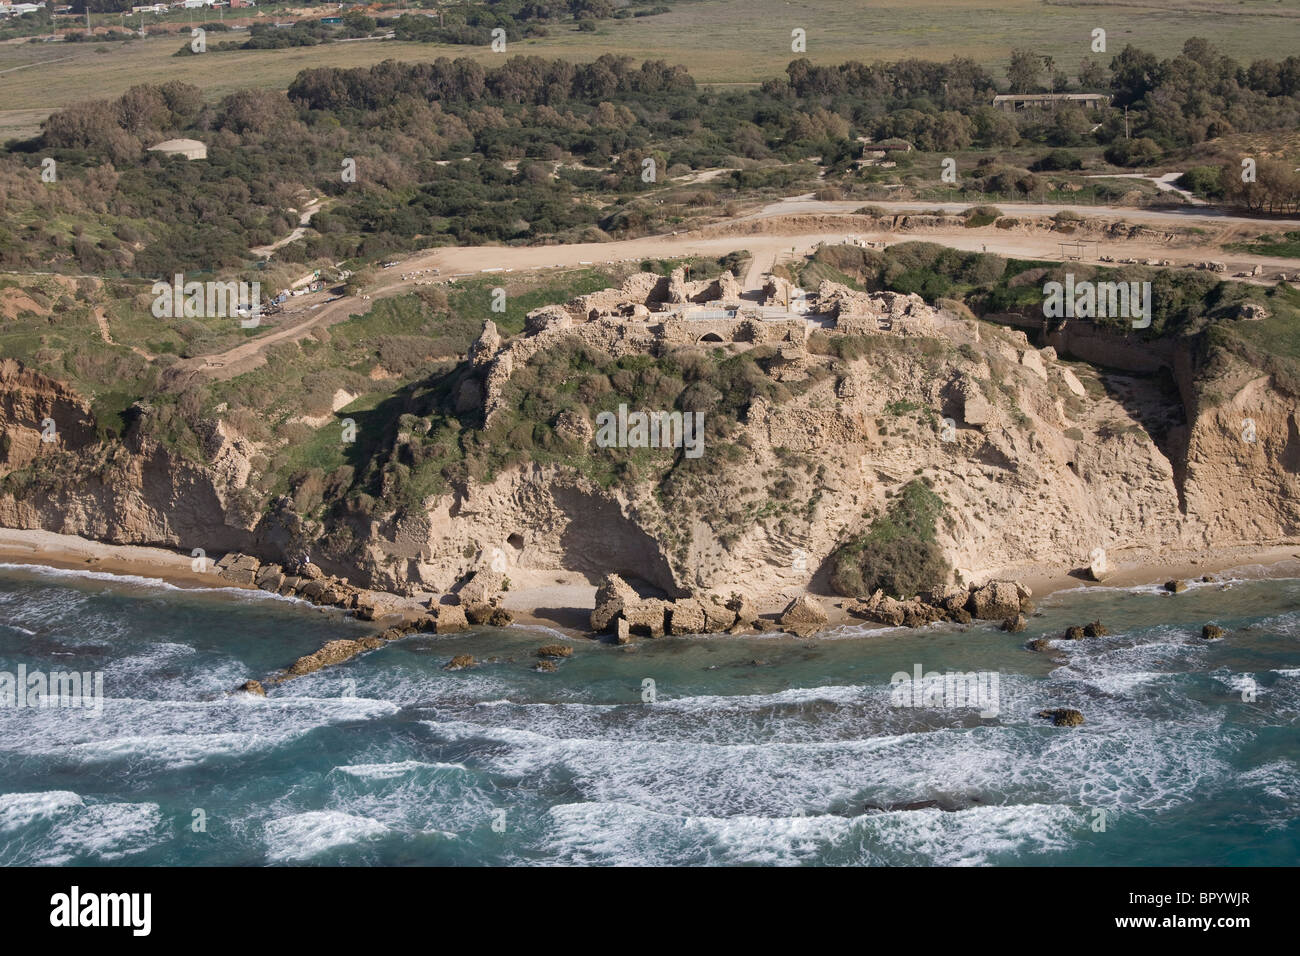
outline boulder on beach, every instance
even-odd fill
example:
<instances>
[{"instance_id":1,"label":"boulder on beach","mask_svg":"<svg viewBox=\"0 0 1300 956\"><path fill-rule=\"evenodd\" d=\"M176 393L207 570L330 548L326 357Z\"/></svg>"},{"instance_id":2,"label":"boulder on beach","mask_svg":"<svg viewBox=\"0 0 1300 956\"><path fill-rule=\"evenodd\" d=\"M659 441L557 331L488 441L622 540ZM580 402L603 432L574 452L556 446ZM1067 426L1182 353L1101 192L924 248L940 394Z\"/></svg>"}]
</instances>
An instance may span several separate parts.
<instances>
[{"instance_id":1,"label":"boulder on beach","mask_svg":"<svg viewBox=\"0 0 1300 956\"><path fill-rule=\"evenodd\" d=\"M434 618L434 629L437 634L455 633L466 630L470 625L463 608L457 605L437 605L433 612L430 616Z\"/></svg>"},{"instance_id":2,"label":"boulder on beach","mask_svg":"<svg viewBox=\"0 0 1300 956\"><path fill-rule=\"evenodd\" d=\"M1111 572L1108 562L1103 552L1099 552L1091 561L1086 570L1087 575L1092 581L1101 582L1110 576Z\"/></svg>"},{"instance_id":3,"label":"boulder on beach","mask_svg":"<svg viewBox=\"0 0 1300 956\"><path fill-rule=\"evenodd\" d=\"M1164 585L1164 590L1170 593L1181 593L1187 589L1187 582L1180 580L1169 580Z\"/></svg>"},{"instance_id":4,"label":"boulder on beach","mask_svg":"<svg viewBox=\"0 0 1300 956\"><path fill-rule=\"evenodd\" d=\"M903 603L885 594L882 589L878 589L865 601L846 602L844 607L850 613L870 621L891 626L902 626L906 616L906 610Z\"/></svg>"},{"instance_id":5,"label":"boulder on beach","mask_svg":"<svg viewBox=\"0 0 1300 956\"><path fill-rule=\"evenodd\" d=\"M255 585L257 575L262 563L255 557L237 552L224 555L216 564L220 576L235 583L247 585Z\"/></svg>"},{"instance_id":6,"label":"boulder on beach","mask_svg":"<svg viewBox=\"0 0 1300 956\"><path fill-rule=\"evenodd\" d=\"M692 598L681 598L670 605L668 612L668 633L675 635L690 635L706 633L707 628L707 621L704 609L700 601Z\"/></svg>"},{"instance_id":7,"label":"boulder on beach","mask_svg":"<svg viewBox=\"0 0 1300 956\"><path fill-rule=\"evenodd\" d=\"M828 622L828 617L825 611L815 599L805 594L792 599L782 613L778 621L782 627L801 637L807 637L825 628Z\"/></svg>"},{"instance_id":8,"label":"boulder on beach","mask_svg":"<svg viewBox=\"0 0 1300 956\"><path fill-rule=\"evenodd\" d=\"M733 628L745 628L752 627L759 618L758 611L747 597L738 593L733 593L726 604L727 610L734 614Z\"/></svg>"},{"instance_id":9,"label":"boulder on beach","mask_svg":"<svg viewBox=\"0 0 1300 956\"><path fill-rule=\"evenodd\" d=\"M942 585L931 589L929 596L929 603L942 608L951 615L960 610L965 608L970 598L970 589L957 585Z\"/></svg>"},{"instance_id":10,"label":"boulder on beach","mask_svg":"<svg viewBox=\"0 0 1300 956\"><path fill-rule=\"evenodd\" d=\"M488 604L502 589L505 577L503 572L487 569L480 569L472 574L457 592L461 605L467 605Z\"/></svg>"},{"instance_id":11,"label":"boulder on beach","mask_svg":"<svg viewBox=\"0 0 1300 956\"><path fill-rule=\"evenodd\" d=\"M705 629L707 633L722 633L728 631L736 624L738 615L735 611L731 610L719 595L713 594L699 600L705 617Z\"/></svg>"},{"instance_id":12,"label":"boulder on beach","mask_svg":"<svg viewBox=\"0 0 1300 956\"><path fill-rule=\"evenodd\" d=\"M942 608L932 605L918 598L914 598L909 601L903 603L903 622L905 626L913 628L921 627L944 620L950 615Z\"/></svg>"},{"instance_id":13,"label":"boulder on beach","mask_svg":"<svg viewBox=\"0 0 1300 956\"><path fill-rule=\"evenodd\" d=\"M664 636L666 632L666 619L668 611L671 606L670 602L655 598L643 598L624 605L620 613L633 631L655 638Z\"/></svg>"},{"instance_id":14,"label":"boulder on beach","mask_svg":"<svg viewBox=\"0 0 1300 956\"><path fill-rule=\"evenodd\" d=\"M638 602L640 598L636 591L617 574L610 573L605 576L598 588L595 598L595 605L590 618L590 627L593 632L600 633L606 631L625 606Z\"/></svg>"},{"instance_id":15,"label":"boulder on beach","mask_svg":"<svg viewBox=\"0 0 1300 956\"><path fill-rule=\"evenodd\" d=\"M258 588L271 592L277 592L285 580L285 576L279 567L273 563L262 566L255 576L254 583Z\"/></svg>"},{"instance_id":16,"label":"boulder on beach","mask_svg":"<svg viewBox=\"0 0 1300 956\"><path fill-rule=\"evenodd\" d=\"M1007 581L991 581L971 592L967 608L975 618L987 620L1001 620L1019 614L1021 601L1020 592L1015 582Z\"/></svg>"}]
</instances>

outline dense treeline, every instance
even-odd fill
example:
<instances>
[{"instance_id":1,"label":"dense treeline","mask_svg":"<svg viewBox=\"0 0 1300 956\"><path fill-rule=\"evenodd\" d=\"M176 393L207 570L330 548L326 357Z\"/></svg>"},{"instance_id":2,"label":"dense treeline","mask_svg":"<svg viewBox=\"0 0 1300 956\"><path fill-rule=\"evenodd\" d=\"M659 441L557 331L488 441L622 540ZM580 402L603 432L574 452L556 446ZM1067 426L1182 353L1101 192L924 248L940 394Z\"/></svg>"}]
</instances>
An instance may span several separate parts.
<instances>
[{"instance_id":1,"label":"dense treeline","mask_svg":"<svg viewBox=\"0 0 1300 956\"><path fill-rule=\"evenodd\" d=\"M659 184L690 169L739 167L701 192L705 206L757 191L798 188L795 162L815 157L829 175L852 177L863 137L901 140L923 151L989 150L969 176L989 193L1028 194L1042 187L1038 171L1078 168L1069 148L1101 147L1116 165L1145 165L1227 133L1300 128L1300 56L1239 66L1196 38L1168 61L1127 46L1109 64L1084 62L1079 83L1103 88L1129 109L1130 138L1119 110L1074 108L1010 113L993 108L994 78L971 59L817 66L801 58L761 88L724 92L699 88L684 67L608 55L586 64L516 55L491 68L468 58L303 71L286 91L244 90L207 104L198 88L180 83L134 87L116 100L76 105L49 116L37 141L11 145L1 206L0 265L18 268L53 262L67 269L148 275L180 269L222 269L250 261L249 247L272 243L296 226L296 209L309 194L331 198L304 238L277 251L280 260L371 258L443 243L587 241L670 228L672 208L645 198L658 185L640 176L644 161L653 158ZM1242 191L1215 167L1220 196L1263 211L1293 208L1294 177L1261 162L1259 189ZM196 164L145 152L151 145L173 136L196 138L208 145L208 159ZM992 151L1042 146L1045 153L1032 169L1006 163ZM31 172L45 156L59 161L63 186L48 188ZM1033 55L1020 50L1020 86L1034 86ZM69 218L86 223L85 235L69 236L52 224ZM1062 73L1052 68L1046 85L1062 88ZM340 175L348 161L355 163L355 180Z\"/></svg>"},{"instance_id":2,"label":"dense treeline","mask_svg":"<svg viewBox=\"0 0 1300 956\"><path fill-rule=\"evenodd\" d=\"M648 98L695 91L695 82L683 66L669 66L663 61L647 61L638 68L632 67L630 58L605 54L589 65L532 56L513 56L501 66L490 70L470 58L439 59L431 63L407 64L389 60L370 68L320 68L302 71L287 90L292 101L313 110L369 110L385 108L413 97L448 104L471 104L487 100L511 104L556 105L573 101L594 102L613 97L634 94Z\"/></svg>"}]
</instances>

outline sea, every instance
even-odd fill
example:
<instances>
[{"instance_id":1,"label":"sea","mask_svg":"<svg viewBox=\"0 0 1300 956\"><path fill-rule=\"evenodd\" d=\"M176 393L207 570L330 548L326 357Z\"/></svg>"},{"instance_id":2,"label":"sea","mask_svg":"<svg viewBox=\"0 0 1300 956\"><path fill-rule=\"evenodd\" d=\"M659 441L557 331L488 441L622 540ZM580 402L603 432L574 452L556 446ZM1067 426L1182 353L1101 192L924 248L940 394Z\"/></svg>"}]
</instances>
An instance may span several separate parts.
<instances>
[{"instance_id":1,"label":"sea","mask_svg":"<svg viewBox=\"0 0 1300 956\"><path fill-rule=\"evenodd\" d=\"M455 636L411 636L329 669L270 688L265 698L230 691L249 678L261 679L332 639L363 636L378 627L297 601L247 590L183 589L148 579L5 564L0 573L0 864L53 866L754 865L854 866L1295 865L1300 859L1300 580L1224 579L1171 595L1156 587L1082 587L1046 596L1023 634L1005 633L992 623L907 630L842 626L807 640L781 635L638 639L627 647L570 637L544 627L481 628ZM82 699L33 698L15 686L20 670L28 679L57 672L87 674ZM561 641L574 649L549 672L537 670L539 648ZM1106 636L1064 641L1066 626L1102 621ZM1040 710L1077 708L1083 724L1057 727ZM473 668L444 669L461 653L475 657ZM1226 631L1221 641L1200 636L1209 621ZM1051 641L1044 652L1026 649L1039 636Z\"/></svg>"}]
</instances>

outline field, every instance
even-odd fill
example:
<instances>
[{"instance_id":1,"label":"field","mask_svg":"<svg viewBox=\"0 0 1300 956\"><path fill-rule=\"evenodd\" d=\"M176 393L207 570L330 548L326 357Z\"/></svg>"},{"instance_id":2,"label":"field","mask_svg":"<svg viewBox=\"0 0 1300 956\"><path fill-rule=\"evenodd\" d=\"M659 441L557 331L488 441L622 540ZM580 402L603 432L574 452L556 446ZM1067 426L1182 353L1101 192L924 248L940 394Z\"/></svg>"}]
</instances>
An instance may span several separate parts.
<instances>
[{"instance_id":1,"label":"field","mask_svg":"<svg viewBox=\"0 0 1300 956\"><path fill-rule=\"evenodd\" d=\"M1241 0L1235 3L1121 0L1093 3L1057 0L886 0L882 3L853 0L697 0L679 3L668 13L652 17L601 21L596 33L579 33L571 24L551 25L548 37L513 43L508 52L563 57L581 61L612 53L686 64L700 82L719 85L752 84L781 73L791 58L791 30L802 27L807 33L807 58L819 63L911 57L945 60L955 55L969 56L1000 72L1012 46L1025 46L1054 59L1057 69L1073 74L1087 55L1093 28L1106 28L1108 44L1103 63L1130 42L1160 55L1173 55L1190 35L1208 38L1223 53L1247 62L1259 57L1282 58L1300 49L1300 0ZM366 66L389 58L419 62L445 56L500 57L484 48L385 41L337 43L324 46L172 57L184 38L171 36L124 42L56 44L15 41L0 44L0 73L5 85L5 109L0 111L0 138L33 134L46 113L78 100L118 95L131 85L179 79L199 85L214 99L245 86L284 88L301 69L318 66Z\"/></svg>"}]
</instances>

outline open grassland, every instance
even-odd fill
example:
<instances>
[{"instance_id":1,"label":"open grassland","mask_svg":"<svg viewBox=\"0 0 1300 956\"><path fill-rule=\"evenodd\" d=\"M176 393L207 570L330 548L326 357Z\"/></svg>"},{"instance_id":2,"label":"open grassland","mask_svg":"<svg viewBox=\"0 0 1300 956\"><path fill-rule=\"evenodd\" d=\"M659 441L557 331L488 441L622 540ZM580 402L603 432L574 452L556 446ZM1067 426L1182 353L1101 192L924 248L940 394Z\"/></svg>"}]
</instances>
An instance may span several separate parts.
<instances>
[{"instance_id":1,"label":"open grassland","mask_svg":"<svg viewBox=\"0 0 1300 956\"><path fill-rule=\"evenodd\" d=\"M550 25L551 36L513 43L508 52L589 61L606 52L684 64L700 82L720 85L756 83L781 73L791 58L791 30L807 30L807 58L818 63L915 57L943 61L955 55L970 56L997 72L1006 65L1011 47L1024 46L1053 58L1057 69L1073 74L1089 51L1091 31L1100 26L1108 32L1108 58L1129 42L1162 56L1175 54L1188 36L1205 36L1223 53L1247 63L1261 57L1280 59L1300 49L1300 0L1241 0L1235 3L1114 0L1099 2L1012 0L698 0L680 3L668 13L651 17L601 21L596 33L581 33L570 24ZM201 86L213 99L250 85L284 89L301 69L318 66L367 66L389 58L420 62L441 57L471 56L486 61L502 56L480 47L396 42L355 42L272 50L213 52L198 56L173 57L186 39L178 35L133 41L75 44L12 42L0 44L0 73L7 97L0 113L0 136L30 135L46 113L76 101L118 95L133 84L181 80Z\"/></svg>"}]
</instances>

